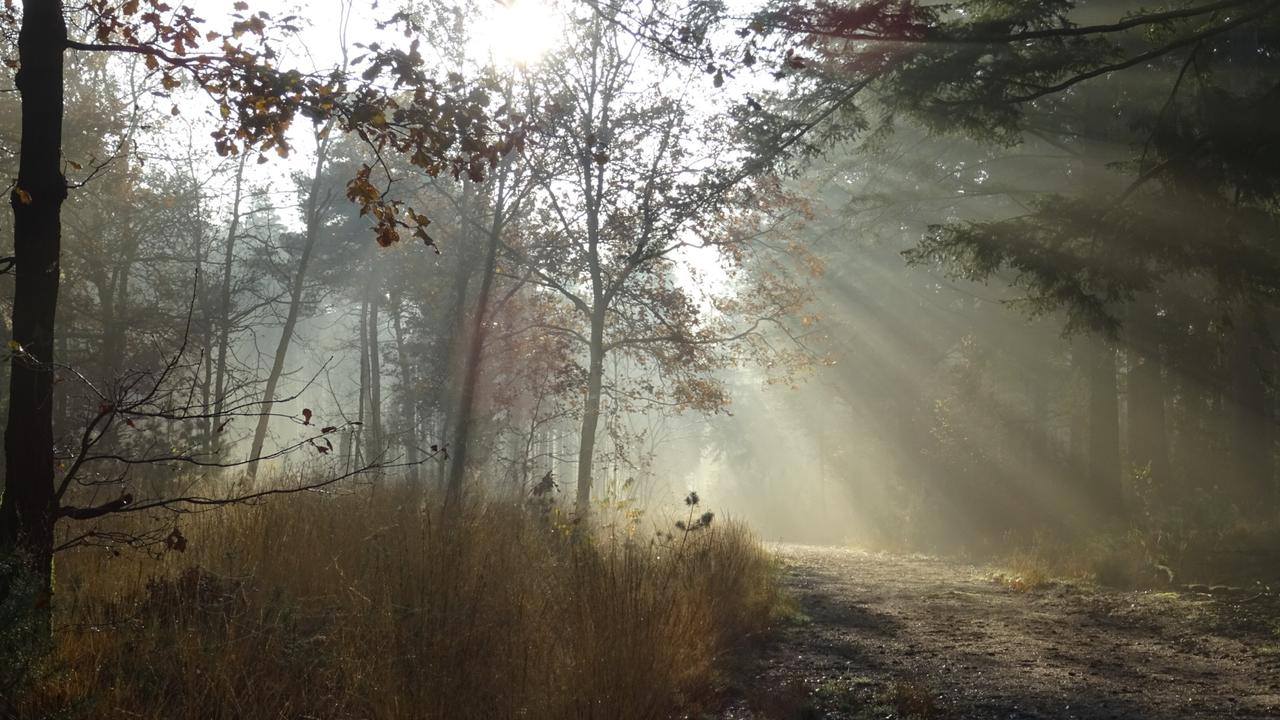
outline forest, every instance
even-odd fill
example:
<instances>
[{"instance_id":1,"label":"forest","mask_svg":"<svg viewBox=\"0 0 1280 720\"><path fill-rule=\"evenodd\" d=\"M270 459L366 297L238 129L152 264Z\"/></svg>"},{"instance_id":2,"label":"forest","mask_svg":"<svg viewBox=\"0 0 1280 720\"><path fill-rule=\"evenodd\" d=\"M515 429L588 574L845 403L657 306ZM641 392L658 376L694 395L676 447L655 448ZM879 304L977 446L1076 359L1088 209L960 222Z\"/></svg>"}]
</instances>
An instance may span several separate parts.
<instances>
[{"instance_id":1,"label":"forest","mask_svg":"<svg viewBox=\"0 0 1280 720\"><path fill-rule=\"evenodd\" d=\"M11 207L0 223L0 397L5 469L0 487L0 720L32 718L811 720L822 718L1280 718L1280 0L315 0L8 0L0 13L0 158Z\"/></svg>"}]
</instances>

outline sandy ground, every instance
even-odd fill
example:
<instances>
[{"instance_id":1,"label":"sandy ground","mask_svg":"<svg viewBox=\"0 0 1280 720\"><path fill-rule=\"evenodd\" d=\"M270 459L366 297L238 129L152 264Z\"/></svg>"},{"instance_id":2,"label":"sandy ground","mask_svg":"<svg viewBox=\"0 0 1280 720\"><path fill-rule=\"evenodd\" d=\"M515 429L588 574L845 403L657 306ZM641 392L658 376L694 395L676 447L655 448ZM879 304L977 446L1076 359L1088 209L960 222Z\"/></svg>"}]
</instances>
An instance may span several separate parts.
<instances>
[{"instance_id":1,"label":"sandy ground","mask_svg":"<svg viewBox=\"0 0 1280 720\"><path fill-rule=\"evenodd\" d=\"M783 628L745 670L733 704L722 716L727 720L912 717L1020 720L1035 718L1280 718L1280 597L1258 593L1218 596L1189 592L1119 592L1065 583L1023 592L993 580L994 570L928 558L878 554L834 548L783 545L775 548L785 567L785 579L803 617Z\"/></svg>"}]
</instances>

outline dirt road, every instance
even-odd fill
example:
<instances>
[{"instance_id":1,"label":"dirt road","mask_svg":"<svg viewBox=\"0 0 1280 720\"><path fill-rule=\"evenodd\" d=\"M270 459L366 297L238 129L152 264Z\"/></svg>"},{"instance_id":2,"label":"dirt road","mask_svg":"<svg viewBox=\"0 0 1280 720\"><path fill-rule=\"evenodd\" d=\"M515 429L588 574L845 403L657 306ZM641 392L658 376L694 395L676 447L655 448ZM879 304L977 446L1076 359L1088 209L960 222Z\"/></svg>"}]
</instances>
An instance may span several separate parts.
<instances>
[{"instance_id":1,"label":"dirt road","mask_svg":"<svg viewBox=\"0 0 1280 720\"><path fill-rule=\"evenodd\" d=\"M993 570L927 558L875 554L832 548L777 546L786 570L786 582L797 601L800 618L786 628L746 673L736 702L723 717L779 720L831 718L947 718L1021 720L1036 718L1280 718L1280 603L1274 595L1236 593L1226 597L1195 593L1122 592L1065 584L1021 592L993 579Z\"/></svg>"}]
</instances>

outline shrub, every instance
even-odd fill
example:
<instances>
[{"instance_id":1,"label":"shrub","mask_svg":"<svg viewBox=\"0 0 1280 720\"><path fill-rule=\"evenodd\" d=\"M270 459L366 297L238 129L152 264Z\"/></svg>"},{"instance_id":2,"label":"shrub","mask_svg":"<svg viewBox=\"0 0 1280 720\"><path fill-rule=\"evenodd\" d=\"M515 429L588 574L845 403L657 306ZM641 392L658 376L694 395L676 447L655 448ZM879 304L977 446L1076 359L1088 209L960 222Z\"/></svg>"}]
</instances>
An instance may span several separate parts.
<instances>
[{"instance_id":1,"label":"shrub","mask_svg":"<svg viewBox=\"0 0 1280 720\"><path fill-rule=\"evenodd\" d=\"M28 564L16 553L8 552L0 556L0 718L9 716L14 712L6 699L15 697L30 681L44 659L47 649L47 612L44 607L47 594L40 578L30 572Z\"/></svg>"}]
</instances>

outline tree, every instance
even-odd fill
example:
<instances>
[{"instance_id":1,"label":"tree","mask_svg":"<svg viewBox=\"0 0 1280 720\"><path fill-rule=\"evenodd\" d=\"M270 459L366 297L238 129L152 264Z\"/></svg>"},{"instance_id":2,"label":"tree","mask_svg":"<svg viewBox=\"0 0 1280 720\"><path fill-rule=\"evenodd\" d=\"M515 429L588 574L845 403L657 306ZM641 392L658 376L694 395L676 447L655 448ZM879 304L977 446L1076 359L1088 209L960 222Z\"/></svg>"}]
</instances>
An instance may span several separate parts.
<instances>
[{"instance_id":1,"label":"tree","mask_svg":"<svg viewBox=\"0 0 1280 720\"><path fill-rule=\"evenodd\" d=\"M18 178L11 195L15 223L13 331L5 489L0 505L0 549L17 549L45 587L50 587L55 522L67 514L56 502L52 407L55 325L60 275L61 210L68 193L62 166L62 129L64 114L64 54L67 50L129 54L142 58L168 91L181 86L184 77L216 101L222 125L213 132L213 143L222 155L248 151L290 153L287 132L298 116L321 122L332 120L341 132L354 132L381 151L402 153L426 173L465 173L478 178L512 142L505 131L517 129L500 117L496 128L487 118L488 95L458 77L441 84L430 79L416 42L406 49L370 47L357 80L342 73L310 74L275 67L271 32L293 28L289 17L275 24L266 12L250 13L247 3L236 3L237 16L228 32L203 31L202 22L190 7L173 8L158 0L124 3L92 2L87 10L90 41L71 40L61 1L24 2L19 22L12 7L5 19L19 28L17 85L21 98L21 145ZM353 179L347 193L373 221L377 239L384 246L398 241L406 230L429 242L426 217L374 187L375 171L366 165ZM394 24L409 22L399 15Z\"/></svg>"},{"instance_id":2,"label":"tree","mask_svg":"<svg viewBox=\"0 0 1280 720\"><path fill-rule=\"evenodd\" d=\"M525 197L532 186L525 173L512 167L515 157L508 155L496 173L489 204L491 214L486 225L478 228L483 236L483 261L479 271L480 285L466 334L467 342L457 406L454 416L456 420L450 448L451 460L447 485L447 501L455 504L461 500L465 475L475 422L475 409L488 326L491 320L499 250L504 235L508 233L508 224L520 217ZM472 220L464 214L464 221Z\"/></svg>"},{"instance_id":3,"label":"tree","mask_svg":"<svg viewBox=\"0 0 1280 720\"><path fill-rule=\"evenodd\" d=\"M785 89L748 127L768 144L788 130L806 133L800 149L814 151L869 129L881 140L907 122L940 134L961 135L1008 147L1036 137L1083 155L1097 137L1124 137L1131 145L1129 156L1111 158L1118 176L1083 191L1045 193L1006 218L941 221L907 257L914 263L940 263L970 281L1009 280L1025 292L1020 307L1037 316L1064 312L1068 332L1095 332L1120 345L1130 369L1131 467L1169 472L1160 459L1158 367L1145 330L1123 327L1131 313L1170 314L1174 283L1200 285L1200 299L1220 309L1225 322L1205 321L1210 333L1192 342L1210 342L1239 362L1228 395L1234 414L1231 462L1239 460L1234 497L1274 497L1273 424L1264 376L1273 350L1255 308L1271 303L1280 274L1274 242L1274 124L1267 119L1275 99L1274 47L1280 8L1275 3L1249 0L1175 4L1153 9L1130 3L1113 3L1110 18L1086 17L1076 3L1011 1L945 6L906 2L778 4L752 17L738 46L720 53L724 71L741 69L738 53L769 59ZM1114 363L1104 351L1090 371L1094 401L1089 475L1099 507L1112 508L1126 474L1117 470L1118 429ZM1137 297L1155 305L1134 307Z\"/></svg>"},{"instance_id":4,"label":"tree","mask_svg":"<svg viewBox=\"0 0 1280 720\"><path fill-rule=\"evenodd\" d=\"M263 391L262 404L268 411L259 415L249 454L248 476L251 481L256 477L258 466L257 459L262 455L271 414L270 412L302 309L304 287L318 237L322 230L325 218L333 200L332 194L326 192L323 181L328 157L332 124L328 124L316 133L316 157L306 197L303 218L305 225L297 265L289 279L286 315Z\"/></svg>"},{"instance_id":5,"label":"tree","mask_svg":"<svg viewBox=\"0 0 1280 720\"><path fill-rule=\"evenodd\" d=\"M638 44L607 17L595 13L576 24L580 38L547 64L541 95L552 103L543 124L553 128L530 152L541 190L530 231L503 249L509 260L529 274L528 283L544 288L567 305L572 324L544 321L542 331L566 335L578 344L584 361L576 488L577 512L584 517L589 513L598 433L607 394L614 403L715 412L729 401L713 371L739 359L764 357L775 350L764 338L767 330L786 334L785 314L803 302L803 292L780 275L746 270L758 259L749 248L760 218L773 211L786 215L785 205L774 206L768 183L739 185L745 178L729 172L726 143L711 126L697 129L679 94L685 80L669 68L644 64ZM676 259L700 254L723 271L725 288L733 287L741 302L728 301L709 286L696 288L676 280ZM606 357L634 362L634 371L616 373L617 386L606 384ZM641 375L652 370L662 378L658 384ZM705 143L695 151L694 136ZM715 310L702 312L704 302Z\"/></svg>"}]
</instances>

